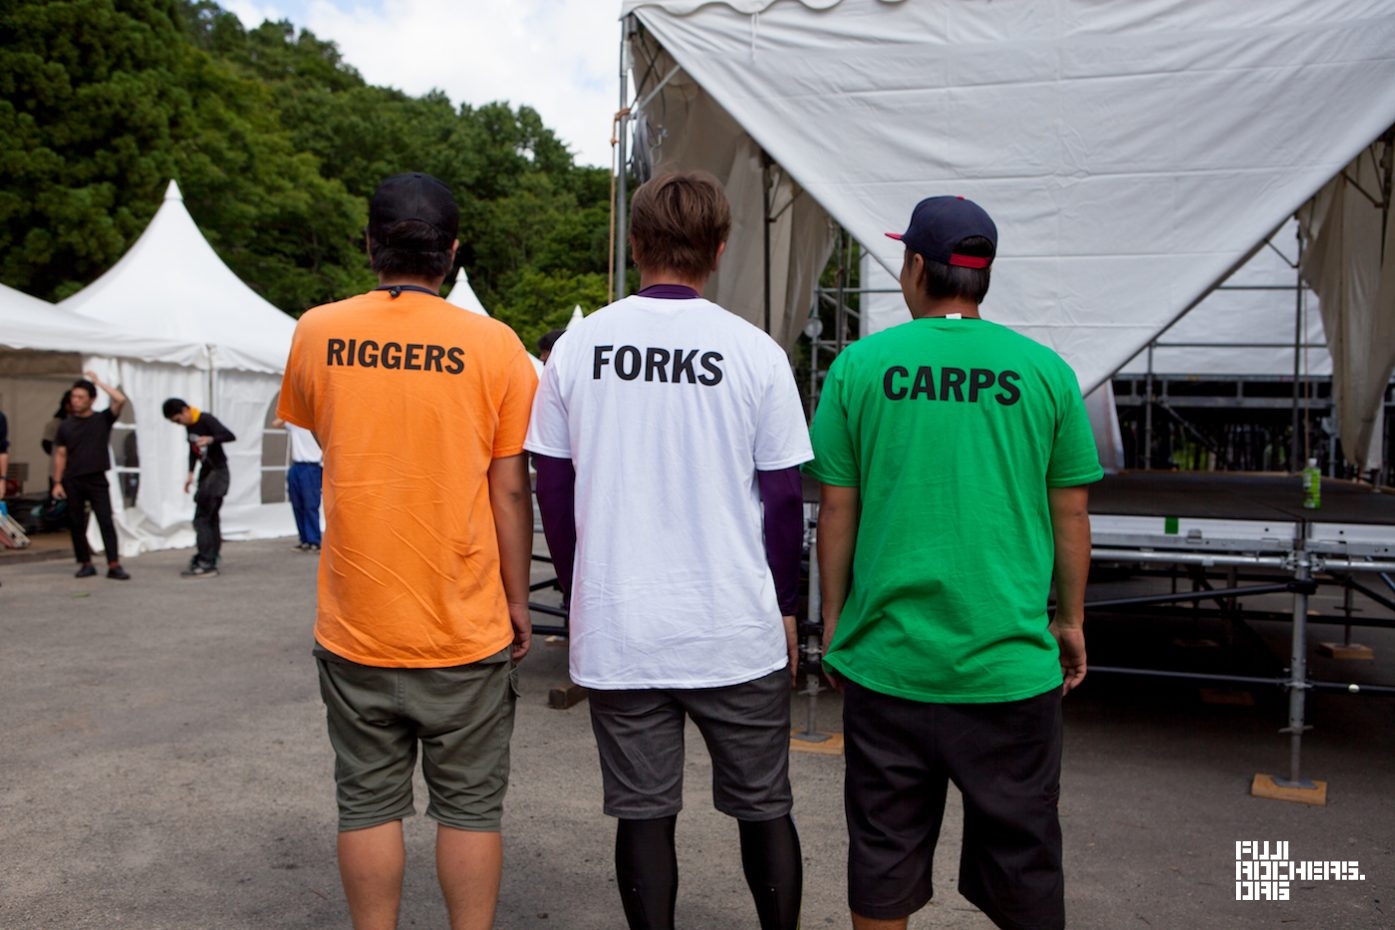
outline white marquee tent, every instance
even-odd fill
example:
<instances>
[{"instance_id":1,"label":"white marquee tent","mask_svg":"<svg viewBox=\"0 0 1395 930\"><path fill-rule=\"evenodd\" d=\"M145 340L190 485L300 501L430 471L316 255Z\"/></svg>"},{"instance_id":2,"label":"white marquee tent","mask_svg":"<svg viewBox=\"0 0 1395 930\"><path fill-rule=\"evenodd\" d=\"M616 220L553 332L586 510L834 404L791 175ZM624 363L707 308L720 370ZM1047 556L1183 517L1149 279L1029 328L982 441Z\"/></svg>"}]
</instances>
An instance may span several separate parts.
<instances>
[{"instance_id":1,"label":"white marquee tent","mask_svg":"<svg viewBox=\"0 0 1395 930\"><path fill-rule=\"evenodd\" d=\"M166 397L179 396L195 407L212 412L236 434L238 441L227 446L232 482L221 516L224 538L253 538L294 534L293 518L282 494L285 461L282 432L268 430L295 321L254 293L218 258L188 214L176 183L170 182L164 202L144 233L116 265L86 288L59 304L56 311L81 324L150 338L120 345L120 352L94 347L83 363L122 388L130 400L139 455L139 494L134 506L118 511L123 552L191 545L193 502L182 490L187 465L185 431L164 419L161 407ZM168 339L183 348L176 357L158 347ZM264 468L264 441L270 433L272 441Z\"/></svg>"},{"instance_id":2,"label":"white marquee tent","mask_svg":"<svg viewBox=\"0 0 1395 930\"><path fill-rule=\"evenodd\" d=\"M44 427L57 409L61 395L84 372L87 362L98 356L148 357L172 365L194 364L203 354L200 347L133 334L96 321L76 319L41 300L0 284L0 408L9 420L11 448L11 477L22 477L24 493L37 493L45 490L51 463L40 446Z\"/></svg>"},{"instance_id":3,"label":"white marquee tent","mask_svg":"<svg viewBox=\"0 0 1395 930\"><path fill-rule=\"evenodd\" d=\"M827 254L836 220L890 272L899 268L900 247L882 233L902 228L913 204L928 193L959 193L981 202L997 220L1001 236L998 270L984 313L1055 348L1073 365L1086 391L1102 383L1248 258L1254 248L1330 182L1334 185L1303 222L1310 235L1329 234L1329 248L1312 248L1304 271L1320 294L1338 373L1352 410L1342 412L1344 446L1361 456L1370 430L1370 400L1395 365L1395 339L1347 338L1339 351L1334 331L1382 332L1395 315L1395 261L1382 261L1380 228L1393 217L1385 205L1360 199L1341 174L1395 123L1395 0L1282 0L1258 5L1209 0L1151 0L1106 5L1082 0L725 0L627 0L628 59L635 81L635 152L656 164L707 168L724 181L737 211L727 255L710 295L758 323L766 290L763 234L770 216L772 334L791 345L808 311L813 282Z\"/></svg>"}]
</instances>

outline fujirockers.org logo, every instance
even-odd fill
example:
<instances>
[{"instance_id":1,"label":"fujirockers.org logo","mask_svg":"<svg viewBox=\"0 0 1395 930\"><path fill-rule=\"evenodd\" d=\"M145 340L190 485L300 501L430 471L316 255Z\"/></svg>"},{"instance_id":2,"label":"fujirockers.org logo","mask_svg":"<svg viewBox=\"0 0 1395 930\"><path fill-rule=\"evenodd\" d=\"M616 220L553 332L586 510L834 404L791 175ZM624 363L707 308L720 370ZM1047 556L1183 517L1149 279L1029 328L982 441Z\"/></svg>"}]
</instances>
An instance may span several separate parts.
<instances>
[{"instance_id":1,"label":"fujirockers.org logo","mask_svg":"<svg viewBox=\"0 0 1395 930\"><path fill-rule=\"evenodd\" d=\"M1316 860L1290 861L1289 841L1246 841L1236 841L1236 900L1289 900L1291 882L1334 881L1365 881L1357 861Z\"/></svg>"}]
</instances>

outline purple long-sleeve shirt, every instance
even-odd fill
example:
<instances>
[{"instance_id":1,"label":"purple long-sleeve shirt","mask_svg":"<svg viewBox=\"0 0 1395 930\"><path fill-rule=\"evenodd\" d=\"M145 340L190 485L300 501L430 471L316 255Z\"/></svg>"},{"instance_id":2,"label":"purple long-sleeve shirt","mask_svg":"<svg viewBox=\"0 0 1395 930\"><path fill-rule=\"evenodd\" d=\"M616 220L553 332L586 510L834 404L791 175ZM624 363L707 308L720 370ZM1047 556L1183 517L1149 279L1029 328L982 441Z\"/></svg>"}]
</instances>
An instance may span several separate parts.
<instances>
[{"instance_id":1,"label":"purple long-sleeve shirt","mask_svg":"<svg viewBox=\"0 0 1395 930\"><path fill-rule=\"evenodd\" d=\"M757 472L764 515L764 542L767 560L773 576L780 611L784 615L793 615L796 609L804 528L801 478L798 465L783 469ZM535 454L534 461L537 477L536 489L545 536L564 596L570 600L576 544L575 511L575 470L571 460Z\"/></svg>"}]
</instances>

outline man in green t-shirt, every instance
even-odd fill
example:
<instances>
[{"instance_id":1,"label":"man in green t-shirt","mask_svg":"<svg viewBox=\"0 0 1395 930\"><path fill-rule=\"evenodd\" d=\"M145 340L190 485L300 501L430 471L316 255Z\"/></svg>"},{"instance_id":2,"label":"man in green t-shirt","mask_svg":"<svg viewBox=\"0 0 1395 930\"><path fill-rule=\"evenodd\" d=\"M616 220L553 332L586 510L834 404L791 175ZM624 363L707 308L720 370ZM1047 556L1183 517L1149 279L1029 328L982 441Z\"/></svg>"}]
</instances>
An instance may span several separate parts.
<instances>
[{"instance_id":1,"label":"man in green t-shirt","mask_svg":"<svg viewBox=\"0 0 1395 930\"><path fill-rule=\"evenodd\" d=\"M811 430L816 457L805 469L823 484L818 533L826 671L844 689L850 906L855 929L899 928L932 897L931 865L949 780L961 789L965 810L958 890L1001 927L1043 930L1065 926L1061 836L1057 812L1061 745L1060 698L1085 677L1083 602L1090 550L1086 486L1103 476L1074 372L1053 351L979 316L997 246L997 227L981 207L960 197L931 197L917 204L905 234L888 234L906 245L899 282L913 320L850 345L831 366ZM1049 621L1046 606L1054 573L1057 607Z\"/></svg>"}]
</instances>

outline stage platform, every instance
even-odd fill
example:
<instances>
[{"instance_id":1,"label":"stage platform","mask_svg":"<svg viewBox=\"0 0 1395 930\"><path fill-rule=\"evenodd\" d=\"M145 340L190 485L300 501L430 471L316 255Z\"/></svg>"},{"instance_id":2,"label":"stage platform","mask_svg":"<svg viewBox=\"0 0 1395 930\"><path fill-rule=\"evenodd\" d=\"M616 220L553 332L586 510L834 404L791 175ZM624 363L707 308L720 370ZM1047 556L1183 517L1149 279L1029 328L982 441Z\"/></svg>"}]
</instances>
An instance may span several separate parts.
<instances>
[{"instance_id":1,"label":"stage platform","mask_svg":"<svg viewBox=\"0 0 1395 930\"><path fill-rule=\"evenodd\" d=\"M1395 491L1324 478L1319 509L1304 509L1299 477L1288 475L1237 473L1178 473L1136 472L1109 476L1090 488L1090 508L1095 549L1117 546L1186 550L1205 552L1223 551L1285 554L1300 548L1329 557L1381 560L1395 559Z\"/></svg>"},{"instance_id":2,"label":"stage platform","mask_svg":"<svg viewBox=\"0 0 1395 930\"><path fill-rule=\"evenodd\" d=\"M1106 600L1086 594L1086 614L1210 602L1223 606L1240 604L1240 598L1279 593L1291 595L1291 651L1284 678L1265 679L1248 676L1092 666L1090 671L1272 685L1288 689L1290 760L1289 777L1256 776L1255 785L1277 785L1276 793L1255 788L1258 795L1323 804L1320 785L1301 776L1301 749L1306 691L1318 688L1391 692L1395 687L1312 680L1308 674L1310 601L1321 586L1339 585L1349 608L1357 596L1395 610L1395 492L1349 482L1323 479L1320 508L1305 509L1299 476L1243 473L1174 473L1138 472L1109 476L1091 487L1092 562L1097 566L1165 567L1175 573L1172 592ZM1345 618L1349 629L1363 622L1348 608ZM1189 590L1176 584L1178 577L1190 581ZM1245 619L1237 609L1234 620Z\"/></svg>"}]
</instances>

